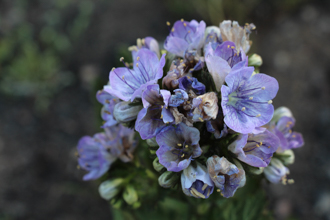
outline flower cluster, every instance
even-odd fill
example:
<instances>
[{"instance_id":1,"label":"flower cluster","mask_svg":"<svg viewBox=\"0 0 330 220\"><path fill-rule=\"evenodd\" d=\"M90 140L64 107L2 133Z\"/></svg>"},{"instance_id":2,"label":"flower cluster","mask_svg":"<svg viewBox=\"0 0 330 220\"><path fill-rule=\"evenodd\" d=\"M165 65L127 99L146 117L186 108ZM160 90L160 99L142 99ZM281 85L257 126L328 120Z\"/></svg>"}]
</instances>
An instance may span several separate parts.
<instances>
[{"instance_id":1,"label":"flower cluster","mask_svg":"<svg viewBox=\"0 0 330 220\"><path fill-rule=\"evenodd\" d=\"M124 62L124 58L120 58L124 66L111 69L109 76L109 83L97 94L97 98L103 106L101 113L104 132L90 137L83 137L78 144L79 166L90 172L84 176L84 180L97 179L107 172L118 157L123 162L131 162L137 143L135 130L154 152L154 169L161 174L158 180L160 185L167 188L180 184L184 194L191 197L207 199L215 189L225 198L233 197L238 188L245 186L247 172L257 175L263 173L268 180L273 183L281 182L285 183L294 181L286 178L289 171L286 166L294 162L293 148L301 147L304 142L301 134L293 131L295 120L289 109L282 107L274 111L273 102L279 88L276 78L258 72L262 62L261 57L255 54L247 56L251 43L249 36L256 28L252 23L242 27L235 21L223 21L219 27L207 27L204 21L186 21L182 19L175 22L169 34L164 43L164 50L160 50L158 42L152 36L137 40L137 44L129 48L132 53L132 63ZM100 185L100 195L108 200L119 193L118 186L128 184L123 196L128 205L137 202L137 195L132 186L121 177L118 179L108 180Z\"/></svg>"}]
</instances>

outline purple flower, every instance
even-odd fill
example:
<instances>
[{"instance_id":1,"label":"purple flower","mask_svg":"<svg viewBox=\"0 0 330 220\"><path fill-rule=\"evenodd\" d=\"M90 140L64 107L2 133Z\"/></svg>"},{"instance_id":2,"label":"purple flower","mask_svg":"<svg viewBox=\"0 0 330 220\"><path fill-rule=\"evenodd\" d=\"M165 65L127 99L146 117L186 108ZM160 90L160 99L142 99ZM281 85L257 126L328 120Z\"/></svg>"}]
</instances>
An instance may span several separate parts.
<instances>
[{"instance_id":1,"label":"purple flower","mask_svg":"<svg viewBox=\"0 0 330 220\"><path fill-rule=\"evenodd\" d=\"M292 129L294 127L295 123L295 119L292 117L290 117L285 116L280 118L276 124L276 125L271 126L270 130L279 138L280 142L280 146L278 150L278 152L282 152L286 150L291 149L298 148L304 145L304 141L302 136L303 135L297 132L293 132Z\"/></svg>"},{"instance_id":2,"label":"purple flower","mask_svg":"<svg viewBox=\"0 0 330 220\"><path fill-rule=\"evenodd\" d=\"M101 126L103 128L112 126L117 124L118 123L114 117L113 116L114 108L117 103L120 101L105 91L103 90L99 90L96 95L97 100L102 104L103 104L103 106L101 110L101 115L102 119L106 122Z\"/></svg>"},{"instance_id":3,"label":"purple flower","mask_svg":"<svg viewBox=\"0 0 330 220\"><path fill-rule=\"evenodd\" d=\"M83 136L79 141L77 146L79 157L78 162L80 167L90 172L84 176L82 180L91 180L96 179L100 177L109 170L111 164L116 160L116 156L115 156L108 152L106 148L101 143L99 139L94 137L93 138L89 136ZM103 133L99 133L98 136L104 138L105 134Z\"/></svg>"},{"instance_id":4,"label":"purple flower","mask_svg":"<svg viewBox=\"0 0 330 220\"><path fill-rule=\"evenodd\" d=\"M209 71L213 78L217 91L220 91L221 87L224 83L226 77L230 72L232 68L236 65L243 66L247 66L247 57L243 51L239 52L238 51L234 43L230 41L226 41L221 44L217 46L215 50L213 48L211 43L205 47L205 60Z\"/></svg>"},{"instance_id":5,"label":"purple flower","mask_svg":"<svg viewBox=\"0 0 330 220\"><path fill-rule=\"evenodd\" d=\"M201 198L205 199L209 197L213 192L214 188L214 185L207 171L206 167L198 163L195 167L191 165L185 169L183 171L181 175L181 183L183 192L187 195L190 196L197 198Z\"/></svg>"},{"instance_id":6,"label":"purple flower","mask_svg":"<svg viewBox=\"0 0 330 220\"><path fill-rule=\"evenodd\" d=\"M149 85L155 84L163 75L163 68L165 64L165 55L164 53L160 60L159 60L156 54L148 49L142 48L137 52L137 56L134 62L134 69L132 70L127 67L118 68L111 70L109 77L110 81L110 85L104 86L104 90L113 95L125 101L129 100L133 101L135 97L141 97L142 93L146 88Z\"/></svg>"},{"instance_id":7,"label":"purple flower","mask_svg":"<svg viewBox=\"0 0 330 220\"><path fill-rule=\"evenodd\" d=\"M206 121L206 127L208 132L213 133L215 138L218 139L222 138L220 137L225 137L228 133L227 127L223 121L223 114L221 109L219 109L216 119L210 120L211 121Z\"/></svg>"},{"instance_id":8,"label":"purple flower","mask_svg":"<svg viewBox=\"0 0 330 220\"><path fill-rule=\"evenodd\" d=\"M278 138L273 134L267 130L262 133L256 134L240 134L236 140L228 146L228 149L236 155L238 159L252 166L257 167L266 167L269 163L274 153L277 149L280 143Z\"/></svg>"},{"instance_id":9,"label":"purple flower","mask_svg":"<svg viewBox=\"0 0 330 220\"><path fill-rule=\"evenodd\" d=\"M201 156L202 151L199 145L200 135L199 130L193 127L189 127L183 123L181 123L176 126L178 127L170 126L166 127L156 136L156 140L159 146L160 146L156 153L159 159L160 164L167 168L168 171L178 172L188 167L192 159Z\"/></svg>"},{"instance_id":10,"label":"purple flower","mask_svg":"<svg viewBox=\"0 0 330 220\"><path fill-rule=\"evenodd\" d=\"M274 109L272 104L272 100L276 95L279 87L276 79L264 74L253 74L254 67L247 67L235 68L235 66L225 79L227 86L223 85L221 88L222 99L221 104L225 118L223 119L228 127L237 132L245 134L252 132L256 128L266 124L270 121L273 115Z\"/></svg>"},{"instance_id":11,"label":"purple flower","mask_svg":"<svg viewBox=\"0 0 330 220\"><path fill-rule=\"evenodd\" d=\"M205 31L205 35L204 50L204 54L206 54L206 46L207 48L210 43L211 48L214 50L216 49L218 45L219 45L223 42L221 36L219 27L213 26L208 26Z\"/></svg>"},{"instance_id":12,"label":"purple flower","mask_svg":"<svg viewBox=\"0 0 330 220\"><path fill-rule=\"evenodd\" d=\"M137 44L138 45L129 47L129 50L133 52L132 53L133 60L136 60L137 56L137 52L141 49L144 48L149 49L149 50L154 52L159 58L160 56L159 45L157 41L152 37L147 37L143 39L138 38L137 40Z\"/></svg>"},{"instance_id":13,"label":"purple flower","mask_svg":"<svg viewBox=\"0 0 330 220\"><path fill-rule=\"evenodd\" d=\"M181 89L178 89L174 90L175 94L170 96L169 102L169 106L176 107L180 106L182 104L188 100L189 98L188 94L183 90Z\"/></svg>"},{"instance_id":14,"label":"purple flower","mask_svg":"<svg viewBox=\"0 0 330 220\"><path fill-rule=\"evenodd\" d=\"M196 78L188 76L184 76L178 80L179 82L179 88L182 90L184 90L189 93L190 90L194 92L194 94L199 95L201 95L205 93L205 85L199 82Z\"/></svg>"},{"instance_id":15,"label":"purple flower","mask_svg":"<svg viewBox=\"0 0 330 220\"><path fill-rule=\"evenodd\" d=\"M282 162L278 159L274 158L270 161L270 165L265 168L264 171L265 176L270 182L275 183L279 183L282 179L282 183L285 184L286 184L286 175L289 174L289 169L282 164Z\"/></svg>"},{"instance_id":16,"label":"purple flower","mask_svg":"<svg viewBox=\"0 0 330 220\"><path fill-rule=\"evenodd\" d=\"M171 95L169 91L165 90L160 90L159 85L149 85L143 93L142 95L142 99L144 107L139 113L135 124L135 128L140 134L142 139L148 139L153 137L157 135L157 134L162 128L166 126L166 123L170 123L174 121L173 116L168 108L168 101Z\"/></svg>"},{"instance_id":17,"label":"purple flower","mask_svg":"<svg viewBox=\"0 0 330 220\"><path fill-rule=\"evenodd\" d=\"M203 46L204 34L206 25L204 21L201 21L199 24L195 19L189 22L182 20L175 22L173 27L171 31L164 44L164 48L168 51L178 56L183 57L186 50L199 50Z\"/></svg>"},{"instance_id":18,"label":"purple flower","mask_svg":"<svg viewBox=\"0 0 330 220\"><path fill-rule=\"evenodd\" d=\"M234 164L230 163L225 157L221 157L221 158L216 155L211 156L213 157L208 158L207 163L208 172L211 178L215 185L215 186L219 188L223 197L228 198L233 196L237 189L245 185L246 180L245 175L245 171L242 169L237 168Z\"/></svg>"}]
</instances>

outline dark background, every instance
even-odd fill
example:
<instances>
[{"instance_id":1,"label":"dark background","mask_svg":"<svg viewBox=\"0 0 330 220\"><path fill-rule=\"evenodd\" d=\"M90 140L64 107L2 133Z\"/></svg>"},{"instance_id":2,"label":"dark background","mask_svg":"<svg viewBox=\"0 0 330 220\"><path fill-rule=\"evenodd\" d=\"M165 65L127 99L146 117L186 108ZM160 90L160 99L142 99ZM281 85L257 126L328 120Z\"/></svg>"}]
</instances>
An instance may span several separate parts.
<instances>
[{"instance_id":1,"label":"dark background","mask_svg":"<svg viewBox=\"0 0 330 220\"><path fill-rule=\"evenodd\" d=\"M183 1L167 0L163 1L143 0L100 1L56 0L45 1L37 0L0 0L0 178L0 219L111 219L111 215L107 202L99 197L97 182L82 182L83 172L76 169L75 146L82 135L92 135L99 131L100 117L98 111L100 106L95 99L95 91L107 83L109 70L117 63L121 53L138 38L153 36L160 42L164 40L168 33L166 21L173 23L179 19L192 20L205 20L208 25L217 24L224 19L238 20L241 25L247 22L253 22L257 27L257 32L252 36L253 46L249 53L259 53L263 58L263 65L260 71L274 77L279 81L280 89L274 101L274 107L286 106L291 109L296 119L295 130L303 133L305 141L304 148L295 150L296 162L289 167L291 173L290 177L296 181L293 185L275 185L265 186L270 199L270 207L277 219L330 219L330 113L330 43L330 4L326 1L289 0L269 1L254 0L248 1L231 1L199 0Z\"/></svg>"}]
</instances>

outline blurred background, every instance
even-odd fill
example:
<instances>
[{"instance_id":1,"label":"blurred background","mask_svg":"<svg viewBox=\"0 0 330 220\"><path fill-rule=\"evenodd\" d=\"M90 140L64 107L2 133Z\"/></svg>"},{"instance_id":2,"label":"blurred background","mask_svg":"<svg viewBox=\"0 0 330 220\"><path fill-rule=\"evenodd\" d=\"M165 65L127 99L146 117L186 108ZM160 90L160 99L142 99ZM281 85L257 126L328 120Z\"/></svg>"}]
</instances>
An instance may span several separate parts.
<instances>
[{"instance_id":1,"label":"blurred background","mask_svg":"<svg viewBox=\"0 0 330 220\"><path fill-rule=\"evenodd\" d=\"M107 202L99 197L96 182L82 182L84 172L76 169L77 163L74 154L77 142L81 136L93 134L100 131L100 107L95 98L95 92L108 82L108 74L112 67L117 66L119 57L126 52L128 46L135 44L137 38L152 36L162 43L168 34L167 21L173 23L180 18L203 20L209 25L217 25L224 19L238 20L241 25L253 22L257 27L257 32L252 35L253 45L250 52L262 55L264 63L260 70L274 77L279 81L280 89L274 103L275 107L286 106L291 109L296 119L295 130L303 133L305 140L305 147L296 150L296 163L290 166L291 176L296 182L292 185L265 185L270 201L269 207L276 219L330 219L330 115L330 2L325 0L281 0L273 1L251 0L164 0L160 1L148 0L47 0L0 0L0 208L0 219L111 219L111 214Z\"/></svg>"}]
</instances>

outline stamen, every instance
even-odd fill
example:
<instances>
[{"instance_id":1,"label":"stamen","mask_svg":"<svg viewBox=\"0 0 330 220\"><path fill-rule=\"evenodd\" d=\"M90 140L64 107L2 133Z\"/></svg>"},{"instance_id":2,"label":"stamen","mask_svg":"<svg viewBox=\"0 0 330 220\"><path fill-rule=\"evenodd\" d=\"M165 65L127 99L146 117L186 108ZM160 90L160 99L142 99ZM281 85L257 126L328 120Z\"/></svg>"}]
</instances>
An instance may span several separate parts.
<instances>
[{"instance_id":1,"label":"stamen","mask_svg":"<svg viewBox=\"0 0 330 220\"><path fill-rule=\"evenodd\" d=\"M189 33L192 31L188 30L188 34Z\"/></svg>"},{"instance_id":2,"label":"stamen","mask_svg":"<svg viewBox=\"0 0 330 220\"><path fill-rule=\"evenodd\" d=\"M216 175L212 177L214 178L214 179L218 177Z\"/></svg>"},{"instance_id":3,"label":"stamen","mask_svg":"<svg viewBox=\"0 0 330 220\"><path fill-rule=\"evenodd\" d=\"M139 63L136 63L136 67L139 67Z\"/></svg>"},{"instance_id":4,"label":"stamen","mask_svg":"<svg viewBox=\"0 0 330 220\"><path fill-rule=\"evenodd\" d=\"M142 45L145 45L145 39L143 37L142 41Z\"/></svg>"},{"instance_id":5,"label":"stamen","mask_svg":"<svg viewBox=\"0 0 330 220\"><path fill-rule=\"evenodd\" d=\"M115 67L113 67L111 71L114 71L115 69Z\"/></svg>"},{"instance_id":6,"label":"stamen","mask_svg":"<svg viewBox=\"0 0 330 220\"><path fill-rule=\"evenodd\" d=\"M160 119L164 118L163 117L163 114L161 114Z\"/></svg>"},{"instance_id":7,"label":"stamen","mask_svg":"<svg viewBox=\"0 0 330 220\"><path fill-rule=\"evenodd\" d=\"M291 184L295 183L294 182L294 179L288 179L288 183Z\"/></svg>"},{"instance_id":8,"label":"stamen","mask_svg":"<svg viewBox=\"0 0 330 220\"><path fill-rule=\"evenodd\" d=\"M173 27L171 31L174 32L175 30Z\"/></svg>"},{"instance_id":9,"label":"stamen","mask_svg":"<svg viewBox=\"0 0 330 220\"><path fill-rule=\"evenodd\" d=\"M205 198L205 197L202 193L198 192L195 188L191 188L191 191L189 192L194 192L192 194L196 195L198 197Z\"/></svg>"},{"instance_id":10,"label":"stamen","mask_svg":"<svg viewBox=\"0 0 330 220\"><path fill-rule=\"evenodd\" d=\"M207 197L209 197L211 190L211 188L208 189Z\"/></svg>"},{"instance_id":11,"label":"stamen","mask_svg":"<svg viewBox=\"0 0 330 220\"><path fill-rule=\"evenodd\" d=\"M243 106L241 110L244 111L247 109L244 107Z\"/></svg>"},{"instance_id":12,"label":"stamen","mask_svg":"<svg viewBox=\"0 0 330 220\"><path fill-rule=\"evenodd\" d=\"M190 146L186 145L185 144L185 148L188 148Z\"/></svg>"},{"instance_id":13,"label":"stamen","mask_svg":"<svg viewBox=\"0 0 330 220\"><path fill-rule=\"evenodd\" d=\"M183 154L182 153L181 158L184 158L185 154Z\"/></svg>"},{"instance_id":14,"label":"stamen","mask_svg":"<svg viewBox=\"0 0 330 220\"><path fill-rule=\"evenodd\" d=\"M291 128L289 131L290 135L292 132Z\"/></svg>"},{"instance_id":15,"label":"stamen","mask_svg":"<svg viewBox=\"0 0 330 220\"><path fill-rule=\"evenodd\" d=\"M123 62L124 58L125 57L121 57L120 60L120 62Z\"/></svg>"},{"instance_id":16,"label":"stamen","mask_svg":"<svg viewBox=\"0 0 330 220\"><path fill-rule=\"evenodd\" d=\"M257 144L256 147L260 148L259 147L261 146Z\"/></svg>"},{"instance_id":17,"label":"stamen","mask_svg":"<svg viewBox=\"0 0 330 220\"><path fill-rule=\"evenodd\" d=\"M253 97L249 97L249 100L253 100Z\"/></svg>"},{"instance_id":18,"label":"stamen","mask_svg":"<svg viewBox=\"0 0 330 220\"><path fill-rule=\"evenodd\" d=\"M262 114L258 114L257 116L256 114L256 117L260 117L261 115Z\"/></svg>"},{"instance_id":19,"label":"stamen","mask_svg":"<svg viewBox=\"0 0 330 220\"><path fill-rule=\"evenodd\" d=\"M177 146L182 146L182 144L178 143Z\"/></svg>"},{"instance_id":20,"label":"stamen","mask_svg":"<svg viewBox=\"0 0 330 220\"><path fill-rule=\"evenodd\" d=\"M184 19L182 17L181 22L184 22Z\"/></svg>"},{"instance_id":21,"label":"stamen","mask_svg":"<svg viewBox=\"0 0 330 220\"><path fill-rule=\"evenodd\" d=\"M260 147L263 143L264 142L260 142Z\"/></svg>"},{"instance_id":22,"label":"stamen","mask_svg":"<svg viewBox=\"0 0 330 220\"><path fill-rule=\"evenodd\" d=\"M104 101L108 104L110 104L110 101L107 99Z\"/></svg>"},{"instance_id":23,"label":"stamen","mask_svg":"<svg viewBox=\"0 0 330 220\"><path fill-rule=\"evenodd\" d=\"M202 188L202 191L204 191L207 187L208 186L205 182Z\"/></svg>"},{"instance_id":24,"label":"stamen","mask_svg":"<svg viewBox=\"0 0 330 220\"><path fill-rule=\"evenodd\" d=\"M231 49L234 49L236 47L232 46L231 45Z\"/></svg>"},{"instance_id":25,"label":"stamen","mask_svg":"<svg viewBox=\"0 0 330 220\"><path fill-rule=\"evenodd\" d=\"M186 27L188 25L185 23L182 24Z\"/></svg>"},{"instance_id":26,"label":"stamen","mask_svg":"<svg viewBox=\"0 0 330 220\"><path fill-rule=\"evenodd\" d=\"M268 148L271 148L271 146L268 146Z\"/></svg>"},{"instance_id":27,"label":"stamen","mask_svg":"<svg viewBox=\"0 0 330 220\"><path fill-rule=\"evenodd\" d=\"M295 136L297 135L292 135L293 138L297 137Z\"/></svg>"},{"instance_id":28,"label":"stamen","mask_svg":"<svg viewBox=\"0 0 330 220\"><path fill-rule=\"evenodd\" d=\"M201 117L197 118L202 122L204 121Z\"/></svg>"},{"instance_id":29,"label":"stamen","mask_svg":"<svg viewBox=\"0 0 330 220\"><path fill-rule=\"evenodd\" d=\"M139 61L140 57L138 56L136 60Z\"/></svg>"},{"instance_id":30,"label":"stamen","mask_svg":"<svg viewBox=\"0 0 330 220\"><path fill-rule=\"evenodd\" d=\"M268 104L272 104L273 103L271 99L270 101L269 99Z\"/></svg>"},{"instance_id":31,"label":"stamen","mask_svg":"<svg viewBox=\"0 0 330 220\"><path fill-rule=\"evenodd\" d=\"M263 90L265 90L265 87L260 88Z\"/></svg>"},{"instance_id":32,"label":"stamen","mask_svg":"<svg viewBox=\"0 0 330 220\"><path fill-rule=\"evenodd\" d=\"M78 170L81 168L78 164L77 167Z\"/></svg>"},{"instance_id":33,"label":"stamen","mask_svg":"<svg viewBox=\"0 0 330 220\"><path fill-rule=\"evenodd\" d=\"M217 188L217 192L220 192L222 190L218 189Z\"/></svg>"},{"instance_id":34,"label":"stamen","mask_svg":"<svg viewBox=\"0 0 330 220\"><path fill-rule=\"evenodd\" d=\"M125 76L123 74L122 78L124 81Z\"/></svg>"},{"instance_id":35,"label":"stamen","mask_svg":"<svg viewBox=\"0 0 330 220\"><path fill-rule=\"evenodd\" d=\"M107 114L111 115L111 113L109 111L105 110L104 112Z\"/></svg>"},{"instance_id":36,"label":"stamen","mask_svg":"<svg viewBox=\"0 0 330 220\"><path fill-rule=\"evenodd\" d=\"M230 46L229 44L227 48L230 48Z\"/></svg>"},{"instance_id":37,"label":"stamen","mask_svg":"<svg viewBox=\"0 0 330 220\"><path fill-rule=\"evenodd\" d=\"M168 20L166 23L167 26L170 26L170 22Z\"/></svg>"}]
</instances>

